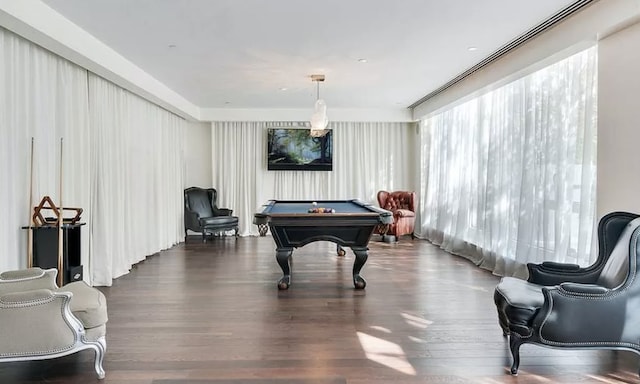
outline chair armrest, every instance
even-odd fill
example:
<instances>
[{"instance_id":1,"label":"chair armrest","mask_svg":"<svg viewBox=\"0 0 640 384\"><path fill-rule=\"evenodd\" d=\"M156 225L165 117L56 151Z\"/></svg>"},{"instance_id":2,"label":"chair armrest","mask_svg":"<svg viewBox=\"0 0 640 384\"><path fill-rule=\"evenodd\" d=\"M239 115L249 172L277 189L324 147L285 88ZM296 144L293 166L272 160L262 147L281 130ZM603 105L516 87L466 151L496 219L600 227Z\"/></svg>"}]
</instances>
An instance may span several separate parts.
<instances>
[{"instance_id":1,"label":"chair armrest","mask_svg":"<svg viewBox=\"0 0 640 384\"><path fill-rule=\"evenodd\" d=\"M568 283L553 287L543 287L544 303L533 320L534 332L538 332L545 344L559 346L593 345L595 341L601 343L638 342L634 335L630 335L634 341L629 340L629 336L621 333L626 317L629 295L624 290L616 289L608 289L590 284L576 284Z\"/></svg>"},{"instance_id":2,"label":"chair armrest","mask_svg":"<svg viewBox=\"0 0 640 384\"><path fill-rule=\"evenodd\" d=\"M185 229L189 229L195 231L199 231L201 227L200 220L198 213L189 209L185 206L184 213L184 221Z\"/></svg>"},{"instance_id":3,"label":"chair armrest","mask_svg":"<svg viewBox=\"0 0 640 384\"><path fill-rule=\"evenodd\" d=\"M598 295L603 295L609 293L611 289L601 286L593 284L566 283L565 283L559 284L559 289L565 293L575 295L591 295L589 296Z\"/></svg>"},{"instance_id":4,"label":"chair armrest","mask_svg":"<svg viewBox=\"0 0 640 384\"><path fill-rule=\"evenodd\" d=\"M415 213L407 209L398 209L394 211L394 216L399 217L415 217Z\"/></svg>"},{"instance_id":5,"label":"chair armrest","mask_svg":"<svg viewBox=\"0 0 640 384\"><path fill-rule=\"evenodd\" d=\"M546 261L538 265L541 267L539 268L547 269L555 271L576 271L580 269L580 266L576 264L559 263L557 262Z\"/></svg>"},{"instance_id":6,"label":"chair armrest","mask_svg":"<svg viewBox=\"0 0 640 384\"><path fill-rule=\"evenodd\" d=\"M189 221L193 223L197 223L199 219L199 215L197 212L190 210L189 209L185 207L185 218L189 220Z\"/></svg>"},{"instance_id":7,"label":"chair armrest","mask_svg":"<svg viewBox=\"0 0 640 384\"><path fill-rule=\"evenodd\" d=\"M569 282L587 284L593 284L597 281L598 275L597 271L586 269L574 264L568 264L552 262L544 262L541 264L528 263L527 267L529 274L528 281L532 283L544 286L554 286L562 283Z\"/></svg>"},{"instance_id":8,"label":"chair armrest","mask_svg":"<svg viewBox=\"0 0 640 384\"><path fill-rule=\"evenodd\" d=\"M232 209L224 208L218 208L215 213L216 216L232 216L233 211Z\"/></svg>"}]
</instances>

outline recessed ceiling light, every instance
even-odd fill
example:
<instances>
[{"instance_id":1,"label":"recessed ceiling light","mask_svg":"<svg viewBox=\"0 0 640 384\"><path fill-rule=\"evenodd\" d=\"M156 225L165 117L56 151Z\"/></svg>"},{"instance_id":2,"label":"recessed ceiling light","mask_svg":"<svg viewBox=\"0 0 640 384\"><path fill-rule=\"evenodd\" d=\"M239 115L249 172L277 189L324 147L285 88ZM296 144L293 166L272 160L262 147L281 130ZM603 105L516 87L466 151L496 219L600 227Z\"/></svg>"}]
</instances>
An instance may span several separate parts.
<instances>
[{"instance_id":1,"label":"recessed ceiling light","mask_svg":"<svg viewBox=\"0 0 640 384\"><path fill-rule=\"evenodd\" d=\"M358 58L358 62L363 63L367 63L368 61L368 60L364 58L360 58L359 60Z\"/></svg>"},{"instance_id":2,"label":"recessed ceiling light","mask_svg":"<svg viewBox=\"0 0 640 384\"><path fill-rule=\"evenodd\" d=\"M469 48L468 46L468 51L476 51L478 48L474 46L470 46Z\"/></svg>"},{"instance_id":3,"label":"recessed ceiling light","mask_svg":"<svg viewBox=\"0 0 640 384\"><path fill-rule=\"evenodd\" d=\"M285 87L281 87L280 90L281 91L286 91L289 89Z\"/></svg>"}]
</instances>

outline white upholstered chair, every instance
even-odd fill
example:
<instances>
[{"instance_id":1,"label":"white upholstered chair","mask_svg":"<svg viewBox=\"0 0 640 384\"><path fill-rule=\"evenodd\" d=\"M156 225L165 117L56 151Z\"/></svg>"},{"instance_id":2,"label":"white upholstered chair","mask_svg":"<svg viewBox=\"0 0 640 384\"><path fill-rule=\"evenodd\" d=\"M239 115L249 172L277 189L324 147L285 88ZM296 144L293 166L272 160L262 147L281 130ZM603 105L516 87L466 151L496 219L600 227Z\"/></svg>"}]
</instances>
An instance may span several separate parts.
<instances>
[{"instance_id":1,"label":"white upholstered chair","mask_svg":"<svg viewBox=\"0 0 640 384\"><path fill-rule=\"evenodd\" d=\"M0 273L0 362L51 359L71 354L86 349L93 349L95 353L95 370L100 380L106 376L102 365L106 349L106 330L107 314L106 299L103 293L81 281L74 282L58 288L56 284L57 269L44 270L39 267Z\"/></svg>"}]
</instances>

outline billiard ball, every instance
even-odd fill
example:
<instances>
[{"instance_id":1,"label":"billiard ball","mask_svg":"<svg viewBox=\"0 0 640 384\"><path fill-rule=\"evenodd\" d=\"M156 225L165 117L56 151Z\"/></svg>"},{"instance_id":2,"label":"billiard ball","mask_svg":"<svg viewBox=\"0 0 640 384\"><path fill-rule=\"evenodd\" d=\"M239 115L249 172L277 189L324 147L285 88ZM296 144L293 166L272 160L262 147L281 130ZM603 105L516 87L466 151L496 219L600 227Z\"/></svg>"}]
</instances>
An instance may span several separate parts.
<instances>
[{"instance_id":1,"label":"billiard ball","mask_svg":"<svg viewBox=\"0 0 640 384\"><path fill-rule=\"evenodd\" d=\"M315 202L312 202L312 204L314 207L317 206L317 202L313 201Z\"/></svg>"}]
</instances>

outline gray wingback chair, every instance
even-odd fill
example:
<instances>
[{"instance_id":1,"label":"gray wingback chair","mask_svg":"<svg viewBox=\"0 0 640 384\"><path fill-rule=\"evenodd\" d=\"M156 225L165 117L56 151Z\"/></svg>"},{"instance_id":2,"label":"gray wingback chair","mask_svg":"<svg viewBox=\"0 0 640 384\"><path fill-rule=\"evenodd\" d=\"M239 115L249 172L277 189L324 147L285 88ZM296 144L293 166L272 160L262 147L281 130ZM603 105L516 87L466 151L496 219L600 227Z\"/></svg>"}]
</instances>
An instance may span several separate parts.
<instances>
[{"instance_id":1,"label":"gray wingback chair","mask_svg":"<svg viewBox=\"0 0 640 384\"><path fill-rule=\"evenodd\" d=\"M637 275L640 258L640 219L638 215L625 212L613 212L600 219L598 230L599 250L598 260L590 266L582 268L577 265L557 263L528 264L529 276L528 281L507 277L502 278L495 290L494 298L498 313L498 319L504 335L508 336L513 362L510 370L513 375L517 374L520 361L519 349L522 344L529 343L550 347L569 348L627 350L640 354L640 280Z\"/></svg>"},{"instance_id":2,"label":"gray wingback chair","mask_svg":"<svg viewBox=\"0 0 640 384\"><path fill-rule=\"evenodd\" d=\"M81 281L74 282L58 288L56 284L57 269L46 269L37 268L4 272L0 276L0 363L18 361L51 359L75 353L82 350L91 349L95 351L95 370L99 379L105 378L103 362L106 349L106 335L107 309L105 296L98 290Z\"/></svg>"},{"instance_id":3,"label":"gray wingback chair","mask_svg":"<svg viewBox=\"0 0 640 384\"><path fill-rule=\"evenodd\" d=\"M217 203L217 191L212 188L205 189L197 187L191 187L184 190L184 212L185 240L187 237L187 230L190 230L202 233L203 242L206 242L207 236L216 233L232 230L237 238L239 228L238 223L238 217L232 216L233 210L226 208L218 208Z\"/></svg>"}]
</instances>

